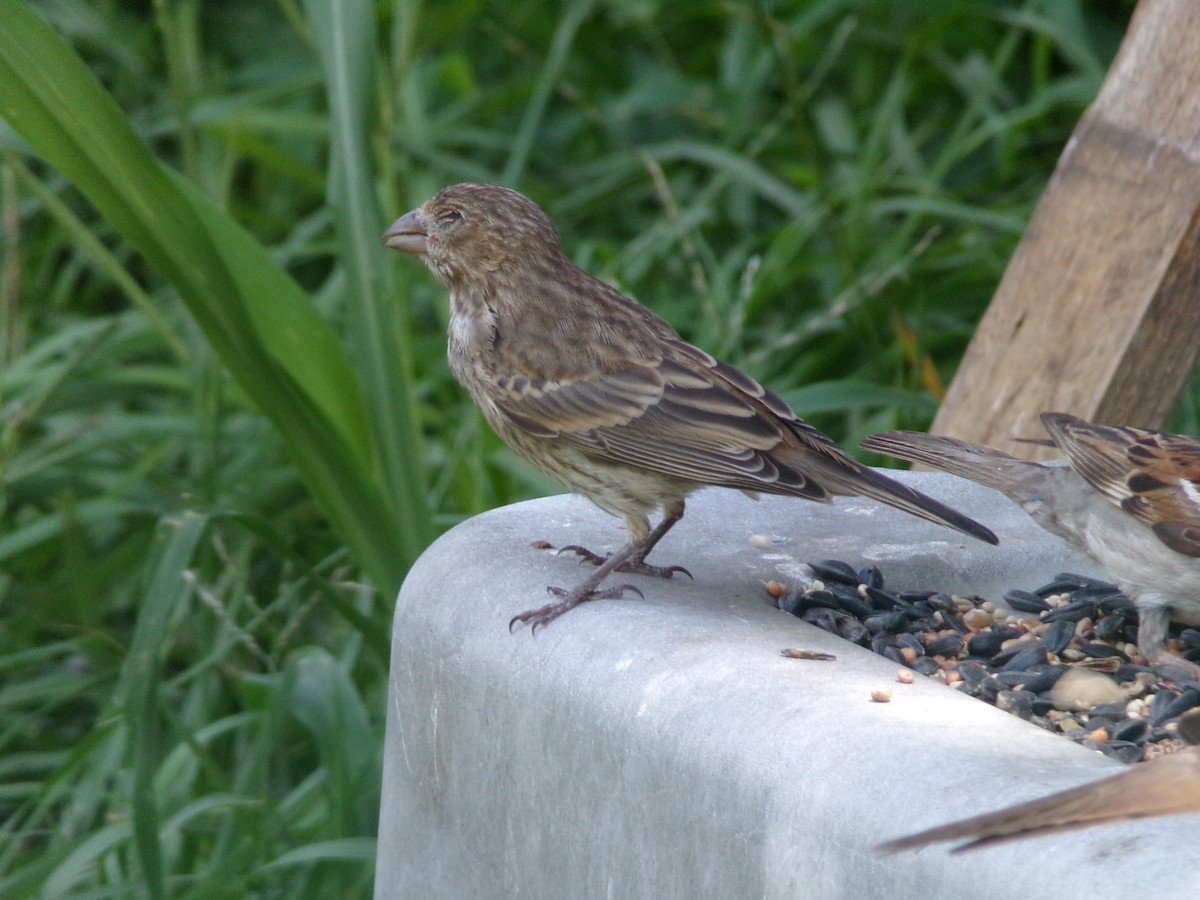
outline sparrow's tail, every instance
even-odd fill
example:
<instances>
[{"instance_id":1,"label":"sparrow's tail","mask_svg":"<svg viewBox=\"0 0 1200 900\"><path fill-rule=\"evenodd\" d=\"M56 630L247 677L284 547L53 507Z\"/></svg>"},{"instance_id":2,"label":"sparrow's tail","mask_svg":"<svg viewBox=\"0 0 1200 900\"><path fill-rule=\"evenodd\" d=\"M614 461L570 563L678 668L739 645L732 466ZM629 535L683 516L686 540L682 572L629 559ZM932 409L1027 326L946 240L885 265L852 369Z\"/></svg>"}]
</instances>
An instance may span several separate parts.
<instances>
[{"instance_id":1,"label":"sparrow's tail","mask_svg":"<svg viewBox=\"0 0 1200 900\"><path fill-rule=\"evenodd\" d=\"M859 445L862 449L929 466L936 469L960 476L1000 491L1018 501L1026 498L1042 478L1042 465L1031 461L1023 460L996 449L951 438L914 432L895 431L869 437Z\"/></svg>"},{"instance_id":2,"label":"sparrow's tail","mask_svg":"<svg viewBox=\"0 0 1200 900\"><path fill-rule=\"evenodd\" d=\"M1118 820L1200 811L1200 751L1199 747L1152 760L1105 779L1001 810L952 823L890 841L877 847L877 851L890 853L921 847L934 842L961 840L969 841L953 851L958 852L1004 841L1082 828Z\"/></svg>"}]
</instances>

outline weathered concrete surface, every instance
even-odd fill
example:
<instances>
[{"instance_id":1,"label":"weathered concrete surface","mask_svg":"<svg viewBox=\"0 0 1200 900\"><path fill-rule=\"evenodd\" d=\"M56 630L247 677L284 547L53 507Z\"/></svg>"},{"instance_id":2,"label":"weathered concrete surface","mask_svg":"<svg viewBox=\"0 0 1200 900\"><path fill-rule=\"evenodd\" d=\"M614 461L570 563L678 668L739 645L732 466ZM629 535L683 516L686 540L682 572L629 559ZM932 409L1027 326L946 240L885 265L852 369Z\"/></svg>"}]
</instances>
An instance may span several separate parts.
<instances>
[{"instance_id":1,"label":"weathered concrete surface","mask_svg":"<svg viewBox=\"0 0 1200 900\"><path fill-rule=\"evenodd\" d=\"M1200 816L1128 823L952 856L944 846L884 858L870 850L879 841L1112 774L1118 764L929 680L897 685L896 665L769 607L762 584L770 578L796 581L803 560L833 557L882 567L889 586L967 591L995 597L1010 587L1036 587L1058 571L1095 571L998 494L944 475L903 474L911 483L975 516L1002 536L999 550L864 501L839 500L833 507L774 497L755 503L732 491L706 491L693 498L687 515L651 558L687 566L697 580L634 578L647 597L586 604L534 635L506 630L512 615L547 601L546 584L572 586L586 572L571 558L532 549L529 542L579 543L603 553L624 539L618 522L576 498L553 498L500 509L462 524L439 540L414 567L401 592L396 613L376 888L378 900L398 898L744 898L1113 897L1200 898ZM836 653L835 662L797 661L779 656L785 646ZM892 688L890 704L869 702L875 688Z\"/></svg>"}]
</instances>

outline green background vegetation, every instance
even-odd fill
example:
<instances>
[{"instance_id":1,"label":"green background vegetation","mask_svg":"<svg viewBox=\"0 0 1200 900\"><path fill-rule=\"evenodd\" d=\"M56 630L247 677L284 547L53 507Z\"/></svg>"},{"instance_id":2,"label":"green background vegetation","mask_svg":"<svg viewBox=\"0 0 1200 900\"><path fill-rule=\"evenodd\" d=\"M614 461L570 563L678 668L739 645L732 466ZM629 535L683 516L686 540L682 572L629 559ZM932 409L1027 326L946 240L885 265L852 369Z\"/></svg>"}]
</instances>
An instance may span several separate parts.
<instances>
[{"instance_id":1,"label":"green background vegetation","mask_svg":"<svg viewBox=\"0 0 1200 900\"><path fill-rule=\"evenodd\" d=\"M575 260L658 310L692 340L748 370L848 447L872 430L926 425L1075 122L1097 91L1132 8L1111 0L741 2L458 0L431 2L0 0L0 176L4 275L0 322L0 897L362 897L371 891L392 599L409 564L433 536L469 514L553 489L489 434L444 366L445 298L421 265L379 247L385 224L450 182L503 181L535 197L555 219ZM1175 427L1199 432L1189 391Z\"/></svg>"}]
</instances>

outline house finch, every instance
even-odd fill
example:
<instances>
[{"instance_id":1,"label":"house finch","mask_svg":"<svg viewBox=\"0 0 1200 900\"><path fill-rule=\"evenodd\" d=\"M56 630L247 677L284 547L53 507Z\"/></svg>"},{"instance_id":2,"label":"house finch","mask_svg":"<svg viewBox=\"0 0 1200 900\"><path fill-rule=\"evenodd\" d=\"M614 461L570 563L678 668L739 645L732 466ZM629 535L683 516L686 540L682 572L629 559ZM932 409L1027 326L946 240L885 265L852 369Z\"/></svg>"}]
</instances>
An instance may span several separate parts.
<instances>
[{"instance_id":1,"label":"house finch","mask_svg":"<svg viewBox=\"0 0 1200 900\"><path fill-rule=\"evenodd\" d=\"M1042 413L1041 420L1055 445L1065 453L1071 465L1040 464L1014 457L995 449L922 433L895 432L869 437L861 447L962 476L1002 492L1023 508L1040 526L1072 543L1097 561L1136 604L1139 616L1138 649L1152 665L1169 665L1192 679L1200 678L1200 666L1169 653L1166 644L1170 619L1200 626L1200 440L1137 428L1096 425L1063 413Z\"/></svg>"},{"instance_id":2,"label":"house finch","mask_svg":"<svg viewBox=\"0 0 1200 900\"><path fill-rule=\"evenodd\" d=\"M385 246L421 256L450 294L449 359L452 370L498 435L532 465L609 513L624 517L630 540L623 548L605 558L579 547L567 547L598 568L575 589L547 588L559 600L513 617L537 629L584 601L642 592L628 583L600 590L603 579L614 571L669 577L685 568L647 564L644 557L683 515L687 496L706 484L827 501L834 495L864 495L995 544L996 538L988 529L942 504L853 461L829 439L799 419L779 398L739 371L682 340L667 322L574 265L563 252L553 224L537 205L516 191L493 185L460 184L449 187L396 221L384 235ZM664 518L651 529L649 516L661 508Z\"/></svg>"}]
</instances>

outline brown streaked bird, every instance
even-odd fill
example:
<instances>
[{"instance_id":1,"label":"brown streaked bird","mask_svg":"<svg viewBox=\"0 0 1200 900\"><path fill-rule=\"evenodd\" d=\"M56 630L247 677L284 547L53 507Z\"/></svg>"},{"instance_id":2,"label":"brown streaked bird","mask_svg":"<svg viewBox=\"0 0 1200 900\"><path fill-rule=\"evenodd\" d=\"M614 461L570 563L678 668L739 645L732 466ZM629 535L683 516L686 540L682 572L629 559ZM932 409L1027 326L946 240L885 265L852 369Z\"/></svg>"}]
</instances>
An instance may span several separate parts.
<instances>
[{"instance_id":1,"label":"brown streaked bird","mask_svg":"<svg viewBox=\"0 0 1200 900\"><path fill-rule=\"evenodd\" d=\"M1138 764L1113 776L994 812L969 818L900 838L878 846L877 851L889 853L918 848L936 842L964 840L969 842L953 849L959 852L1002 842L1141 818L1200 812L1200 746L1193 747ZM1193 711L1181 719L1180 732L1190 743L1200 739L1200 728L1200 714Z\"/></svg>"},{"instance_id":2,"label":"brown streaked bird","mask_svg":"<svg viewBox=\"0 0 1200 900\"><path fill-rule=\"evenodd\" d=\"M873 436L862 442L861 448L920 463L964 477L1005 493L1045 529L1065 539L1092 557L1134 601L1139 613L1138 650L1153 665L1171 666L1190 679L1200 678L1200 666L1170 653L1166 645L1170 620L1200 626L1200 439L1136 428L1097 425L1067 414L1046 412L1040 418L1053 443L1067 455L1069 466L1025 461L995 449L937 436L908 432L895 432Z\"/></svg>"},{"instance_id":3,"label":"brown streaked bird","mask_svg":"<svg viewBox=\"0 0 1200 900\"><path fill-rule=\"evenodd\" d=\"M387 247L421 256L449 293L449 360L453 372L497 434L532 465L627 523L629 543L605 558L579 547L566 547L597 569L575 589L547 588L558 600L512 618L537 629L584 601L641 592L630 583L601 589L602 580L614 571L669 577L685 568L646 564L646 555L683 515L688 494L709 485L828 501L835 495L863 495L995 544L992 532L956 511L852 460L828 438L799 419L780 399L741 372L682 340L664 320L573 264L563 252L555 227L540 208L520 193L497 185L460 184L448 187L395 222L383 237ZM652 529L649 517L660 510L663 518Z\"/></svg>"}]
</instances>

